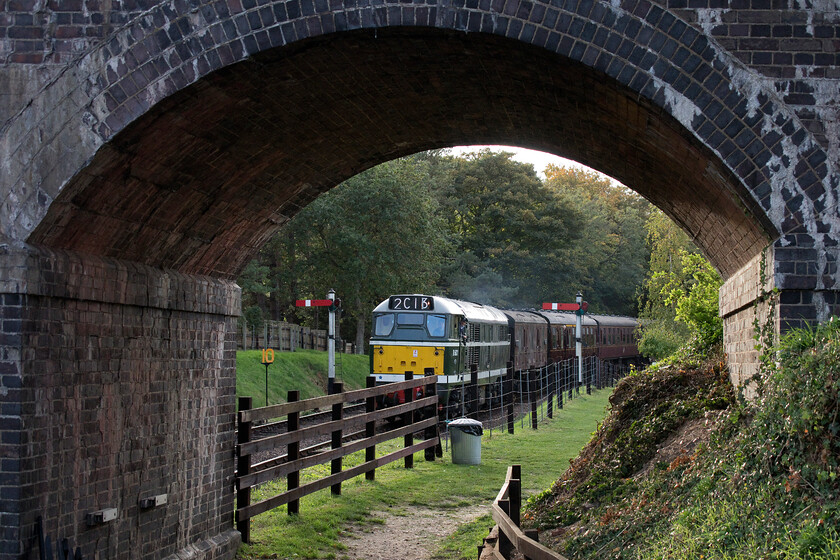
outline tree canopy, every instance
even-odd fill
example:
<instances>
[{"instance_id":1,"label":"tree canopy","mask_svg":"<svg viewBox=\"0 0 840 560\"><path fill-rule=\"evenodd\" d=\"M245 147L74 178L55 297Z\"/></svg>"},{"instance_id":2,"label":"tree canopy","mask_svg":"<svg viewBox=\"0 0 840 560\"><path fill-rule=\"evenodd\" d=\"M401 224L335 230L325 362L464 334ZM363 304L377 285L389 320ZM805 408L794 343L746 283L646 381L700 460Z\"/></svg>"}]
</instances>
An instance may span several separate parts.
<instances>
[{"instance_id":1,"label":"tree canopy","mask_svg":"<svg viewBox=\"0 0 840 560\"><path fill-rule=\"evenodd\" d=\"M429 292L501 307L538 308L544 301L572 301L581 290L592 312L642 316L676 325L678 308L683 319L694 313L661 290L666 286L683 286L688 294L700 294L691 290L691 272L681 272L684 264L672 262L679 249L691 246L683 233L641 196L597 173L549 165L545 180L539 179L532 165L515 161L510 153L485 150L457 157L445 151L433 151L395 160L365 171L318 198L298 213L246 268L240 278L245 319L254 326L265 317L311 325L326 318L294 307L294 299L321 298L331 287L343 301L343 327L353 329L359 349L363 347L372 308L393 293ZM678 277L670 279L663 275L666 267ZM688 326L670 330L688 333Z\"/></svg>"}]
</instances>

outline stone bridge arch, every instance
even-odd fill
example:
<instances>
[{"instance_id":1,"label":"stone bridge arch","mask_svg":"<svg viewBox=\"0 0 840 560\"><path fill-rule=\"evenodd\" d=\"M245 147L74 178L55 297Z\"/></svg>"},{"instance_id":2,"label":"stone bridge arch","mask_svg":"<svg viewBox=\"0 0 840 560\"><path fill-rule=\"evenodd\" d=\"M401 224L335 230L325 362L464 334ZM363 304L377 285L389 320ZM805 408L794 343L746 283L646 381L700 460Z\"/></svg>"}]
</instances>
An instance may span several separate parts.
<instances>
[{"instance_id":1,"label":"stone bridge arch","mask_svg":"<svg viewBox=\"0 0 840 560\"><path fill-rule=\"evenodd\" d=\"M175 534L147 556L187 553L209 558L230 556L238 538L230 527L234 366L232 338L240 295L232 280L255 249L308 201L346 178L380 162L424 149L467 143L507 143L554 152L606 172L645 195L685 227L728 280L720 294L735 381L750 373L750 331L763 267L768 286L783 290L772 319L779 325L823 318L835 310L838 164L836 45L836 7L774 10L761 6L688 9L683 2L490 0L407 2L309 0L177 2L123 2L120 10L58 10L31 2L10 2L5 20L6 75L24 77L5 94L0 152L0 232L5 426L3 475L13 489L1 506L11 529L2 549L12 558L28 552L26 538L37 514L91 551L115 557L121 541L150 542L174 527ZM112 526L84 528L85 513L116 506L121 518ZM164 512L139 511L139 498L167 492L172 506ZM183 432L161 434L154 418ZM739 40L743 26L760 38Z\"/></svg>"}]
</instances>

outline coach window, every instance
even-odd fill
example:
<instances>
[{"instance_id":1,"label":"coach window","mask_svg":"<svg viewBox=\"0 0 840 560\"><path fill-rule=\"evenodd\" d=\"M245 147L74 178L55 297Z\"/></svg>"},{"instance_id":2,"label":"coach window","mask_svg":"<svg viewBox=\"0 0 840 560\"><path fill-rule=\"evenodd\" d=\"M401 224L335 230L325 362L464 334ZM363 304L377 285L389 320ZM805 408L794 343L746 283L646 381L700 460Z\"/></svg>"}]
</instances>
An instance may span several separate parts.
<instances>
[{"instance_id":1,"label":"coach window","mask_svg":"<svg viewBox=\"0 0 840 560\"><path fill-rule=\"evenodd\" d=\"M426 321L426 326L430 337L443 337L446 333L446 317L442 315L428 315Z\"/></svg>"},{"instance_id":2,"label":"coach window","mask_svg":"<svg viewBox=\"0 0 840 560\"><path fill-rule=\"evenodd\" d=\"M382 314L374 316L374 332L375 336L387 336L392 332L394 325L394 315L389 313L390 314Z\"/></svg>"}]
</instances>

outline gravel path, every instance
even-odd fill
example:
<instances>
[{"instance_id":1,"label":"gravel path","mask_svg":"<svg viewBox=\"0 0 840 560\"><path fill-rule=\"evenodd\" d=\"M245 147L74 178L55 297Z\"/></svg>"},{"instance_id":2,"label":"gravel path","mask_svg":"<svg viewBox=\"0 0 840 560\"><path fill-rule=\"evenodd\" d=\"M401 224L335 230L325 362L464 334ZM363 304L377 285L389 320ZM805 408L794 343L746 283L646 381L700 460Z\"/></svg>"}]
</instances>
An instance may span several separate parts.
<instances>
[{"instance_id":1,"label":"gravel path","mask_svg":"<svg viewBox=\"0 0 840 560\"><path fill-rule=\"evenodd\" d=\"M402 512L376 512L373 516L384 520L383 524L368 524L352 528L346 532L342 543L349 547L338 556L343 560L430 560L443 558L434 554L444 539L455 531L460 525L471 522L490 511L489 504L467 508L449 509L434 509L423 507L413 507Z\"/></svg>"}]
</instances>

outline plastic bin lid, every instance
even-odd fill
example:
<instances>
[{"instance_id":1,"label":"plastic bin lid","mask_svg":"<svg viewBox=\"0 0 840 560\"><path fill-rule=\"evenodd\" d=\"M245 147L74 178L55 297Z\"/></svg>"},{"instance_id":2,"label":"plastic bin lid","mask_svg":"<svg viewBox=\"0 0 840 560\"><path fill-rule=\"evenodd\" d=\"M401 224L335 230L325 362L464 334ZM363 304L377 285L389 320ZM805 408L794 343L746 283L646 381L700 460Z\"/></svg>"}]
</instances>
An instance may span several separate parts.
<instances>
[{"instance_id":1,"label":"plastic bin lid","mask_svg":"<svg viewBox=\"0 0 840 560\"><path fill-rule=\"evenodd\" d=\"M483 433L483 427L480 421L468 418L460 418L449 423L449 428L456 428L467 434L481 436Z\"/></svg>"}]
</instances>

